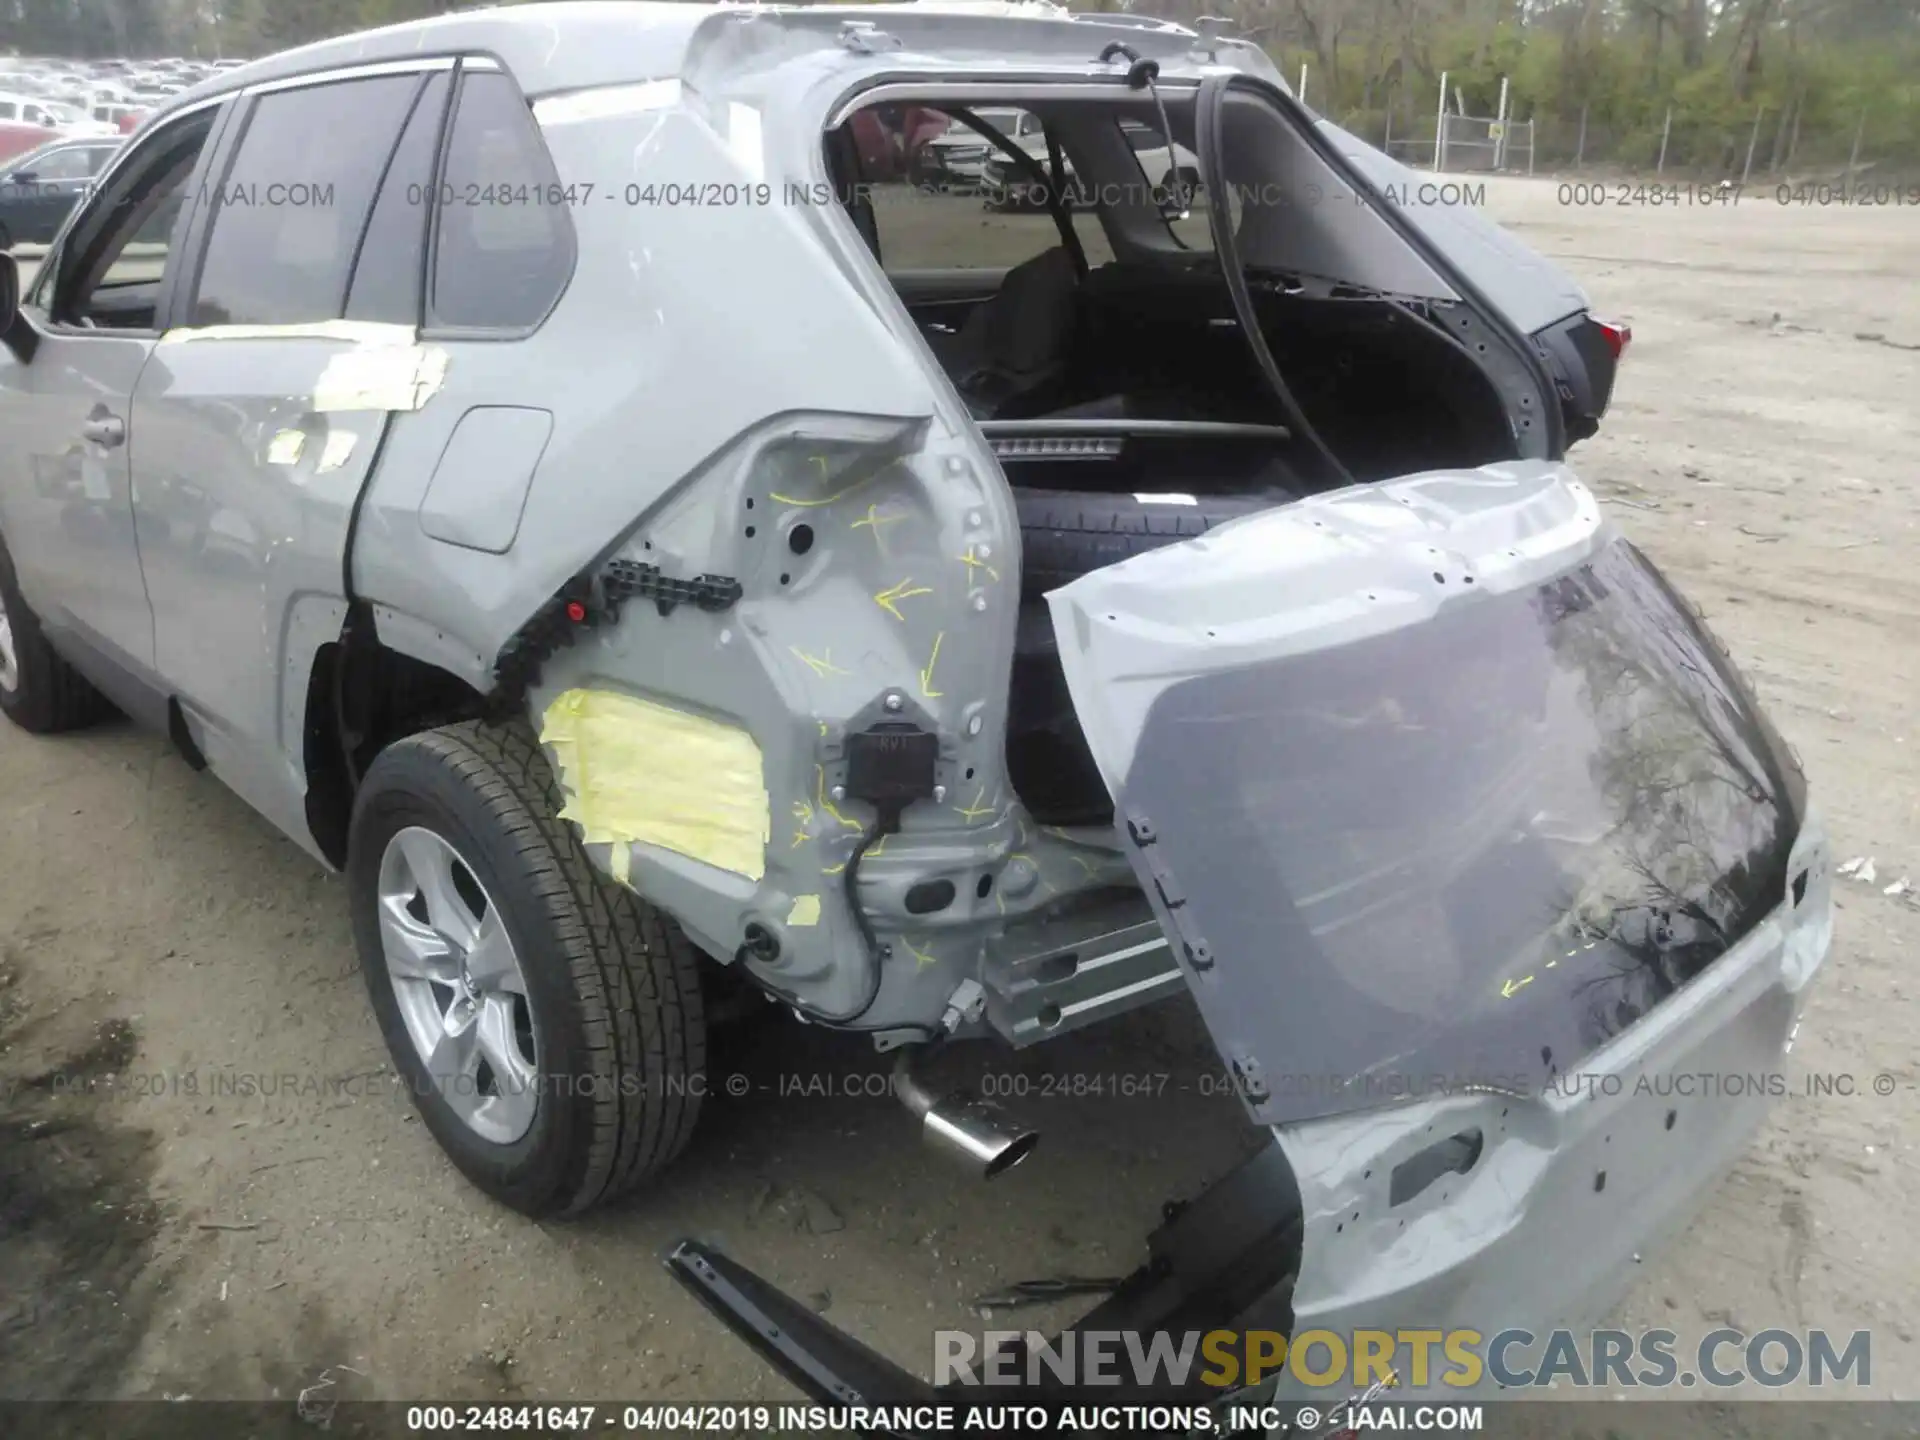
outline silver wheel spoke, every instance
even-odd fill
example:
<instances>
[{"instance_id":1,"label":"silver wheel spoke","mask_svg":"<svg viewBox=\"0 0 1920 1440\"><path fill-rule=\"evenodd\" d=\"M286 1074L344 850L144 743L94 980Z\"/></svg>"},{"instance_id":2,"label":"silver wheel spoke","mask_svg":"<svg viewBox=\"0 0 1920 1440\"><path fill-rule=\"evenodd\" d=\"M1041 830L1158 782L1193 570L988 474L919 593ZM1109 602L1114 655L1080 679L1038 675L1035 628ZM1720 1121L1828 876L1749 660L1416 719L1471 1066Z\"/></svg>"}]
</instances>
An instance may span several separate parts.
<instances>
[{"instance_id":1,"label":"silver wheel spoke","mask_svg":"<svg viewBox=\"0 0 1920 1440\"><path fill-rule=\"evenodd\" d=\"M521 1054L516 1033L513 999L500 994L483 999L474 1029L477 1046L492 1072L492 1095L483 1098L486 1119L506 1130L521 1132L531 1123L537 1100L537 1071Z\"/></svg>"},{"instance_id":2,"label":"silver wheel spoke","mask_svg":"<svg viewBox=\"0 0 1920 1440\"><path fill-rule=\"evenodd\" d=\"M480 1056L476 1009L462 997L458 997L445 1013L439 1038L426 1058L426 1065L436 1091L462 1119L471 1125L474 1112L484 1097L478 1093L477 1073Z\"/></svg>"},{"instance_id":3,"label":"silver wheel spoke","mask_svg":"<svg viewBox=\"0 0 1920 1440\"><path fill-rule=\"evenodd\" d=\"M456 886L453 871L456 857L451 847L444 841L426 831L417 829L403 832L399 839L406 863L427 909L427 923L461 948L469 949L481 923Z\"/></svg>"},{"instance_id":4,"label":"silver wheel spoke","mask_svg":"<svg viewBox=\"0 0 1920 1440\"><path fill-rule=\"evenodd\" d=\"M391 972L398 979L435 982L457 988L459 981L458 960L443 935L415 918L408 910L409 897L383 895L380 900L380 920L386 958Z\"/></svg>"},{"instance_id":5,"label":"silver wheel spoke","mask_svg":"<svg viewBox=\"0 0 1920 1440\"><path fill-rule=\"evenodd\" d=\"M523 1041L522 1014L531 1018L525 974L501 913L474 870L442 835L421 826L408 826L389 839L381 861L376 899L382 949L400 1018L435 1091L464 1125L492 1144L510 1144L527 1134L539 1106L539 1055L530 1033Z\"/></svg>"},{"instance_id":6,"label":"silver wheel spoke","mask_svg":"<svg viewBox=\"0 0 1920 1440\"><path fill-rule=\"evenodd\" d=\"M511 941L497 909L489 907L487 914L479 923L474 941L467 954L468 971L477 989L483 992L525 995L526 988Z\"/></svg>"}]
</instances>

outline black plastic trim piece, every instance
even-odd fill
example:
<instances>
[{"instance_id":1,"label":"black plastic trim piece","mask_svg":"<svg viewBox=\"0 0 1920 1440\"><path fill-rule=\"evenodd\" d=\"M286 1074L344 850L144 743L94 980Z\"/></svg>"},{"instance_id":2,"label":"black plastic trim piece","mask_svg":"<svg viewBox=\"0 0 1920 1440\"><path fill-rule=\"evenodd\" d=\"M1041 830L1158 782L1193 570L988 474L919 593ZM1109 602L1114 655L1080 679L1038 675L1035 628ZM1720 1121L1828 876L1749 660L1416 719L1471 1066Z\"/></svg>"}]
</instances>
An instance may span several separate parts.
<instances>
[{"instance_id":1,"label":"black plastic trim piece","mask_svg":"<svg viewBox=\"0 0 1920 1440\"><path fill-rule=\"evenodd\" d=\"M814 1401L835 1407L921 1406L935 1403L938 1397L932 1387L816 1315L804 1305L710 1246L686 1238L676 1244L664 1259L670 1274L744 1343ZM870 1429L863 1433L889 1435L903 1432Z\"/></svg>"},{"instance_id":2,"label":"black plastic trim piece","mask_svg":"<svg viewBox=\"0 0 1920 1440\"><path fill-rule=\"evenodd\" d=\"M663 618L685 603L711 613L723 612L737 603L744 593L741 583L732 577L708 573L689 580L666 576L658 566L618 558L606 563L597 573L585 572L574 577L532 615L502 648L495 662L491 704L501 711L522 702L549 658L563 647L572 645L578 633L617 621L626 602L637 599L651 600Z\"/></svg>"},{"instance_id":3,"label":"black plastic trim piece","mask_svg":"<svg viewBox=\"0 0 1920 1440\"><path fill-rule=\"evenodd\" d=\"M185 719L184 711L177 696L169 696L166 702L167 726L168 735L184 763L191 769L197 772L207 770L208 762L193 737Z\"/></svg>"}]
</instances>

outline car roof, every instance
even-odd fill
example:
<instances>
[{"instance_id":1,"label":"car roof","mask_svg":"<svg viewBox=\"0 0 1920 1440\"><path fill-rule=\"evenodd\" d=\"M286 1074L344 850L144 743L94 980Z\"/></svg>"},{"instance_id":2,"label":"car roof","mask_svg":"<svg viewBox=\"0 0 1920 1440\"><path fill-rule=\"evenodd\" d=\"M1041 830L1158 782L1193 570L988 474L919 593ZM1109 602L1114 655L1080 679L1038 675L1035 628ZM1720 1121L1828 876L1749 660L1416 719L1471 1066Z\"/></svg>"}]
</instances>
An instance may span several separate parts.
<instances>
[{"instance_id":1,"label":"car roof","mask_svg":"<svg viewBox=\"0 0 1920 1440\"><path fill-rule=\"evenodd\" d=\"M805 43L822 50L842 47L841 31L849 24L868 24L895 34L918 50L1050 54L1082 64L1100 49L1098 31L1110 30L1144 56L1162 58L1189 52L1197 32L1180 25L1117 13L1074 14L1048 0L905 0L901 3L818 5L707 4L665 0L554 0L541 4L474 8L322 40L214 74L173 98L156 116L251 86L326 71L450 53L489 53L501 60L529 96L641 81L686 78L691 70L742 73L770 65ZM695 45L700 33L748 23L788 37L782 45Z\"/></svg>"},{"instance_id":2,"label":"car roof","mask_svg":"<svg viewBox=\"0 0 1920 1440\"><path fill-rule=\"evenodd\" d=\"M53 141L11 158L6 162L9 169L17 170L24 167L25 162L54 152L71 148L113 148L125 141L125 136L93 136L89 137L71 137Z\"/></svg>"}]
</instances>

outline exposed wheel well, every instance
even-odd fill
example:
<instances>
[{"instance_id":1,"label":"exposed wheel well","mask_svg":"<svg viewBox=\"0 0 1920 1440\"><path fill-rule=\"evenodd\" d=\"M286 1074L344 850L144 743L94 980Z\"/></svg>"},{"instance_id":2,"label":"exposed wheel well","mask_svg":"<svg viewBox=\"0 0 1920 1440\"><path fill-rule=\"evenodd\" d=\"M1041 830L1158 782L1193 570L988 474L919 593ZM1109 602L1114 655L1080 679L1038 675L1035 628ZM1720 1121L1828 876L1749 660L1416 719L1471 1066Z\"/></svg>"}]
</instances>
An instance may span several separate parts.
<instances>
[{"instance_id":1,"label":"exposed wheel well","mask_svg":"<svg viewBox=\"0 0 1920 1440\"><path fill-rule=\"evenodd\" d=\"M331 864L344 867L353 799L361 777L382 749L409 735L481 715L485 699L467 683L446 670L382 644L370 619L351 615L338 641L321 646L315 655L307 689L303 749L308 786L305 798L306 818L316 843Z\"/></svg>"}]
</instances>

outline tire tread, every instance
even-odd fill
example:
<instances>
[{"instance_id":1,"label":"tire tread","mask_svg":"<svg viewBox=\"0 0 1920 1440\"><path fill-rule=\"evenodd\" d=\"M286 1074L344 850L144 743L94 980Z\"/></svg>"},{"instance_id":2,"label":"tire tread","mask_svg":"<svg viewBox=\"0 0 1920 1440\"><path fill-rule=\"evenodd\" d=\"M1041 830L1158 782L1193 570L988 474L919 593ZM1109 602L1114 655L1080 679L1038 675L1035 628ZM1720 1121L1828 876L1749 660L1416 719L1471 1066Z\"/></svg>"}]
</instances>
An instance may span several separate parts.
<instances>
[{"instance_id":1,"label":"tire tread","mask_svg":"<svg viewBox=\"0 0 1920 1440\"><path fill-rule=\"evenodd\" d=\"M689 1085L670 1083L702 1072L706 1058L706 1029L698 955L677 924L595 868L573 823L558 818L564 800L544 752L528 724L469 721L418 734L404 742L434 752L472 788L519 857L560 944L581 1009L593 1096L593 1132L583 1172L557 1208L566 1215L579 1214L624 1194L665 1168L689 1143L701 1105Z\"/></svg>"}]
</instances>

